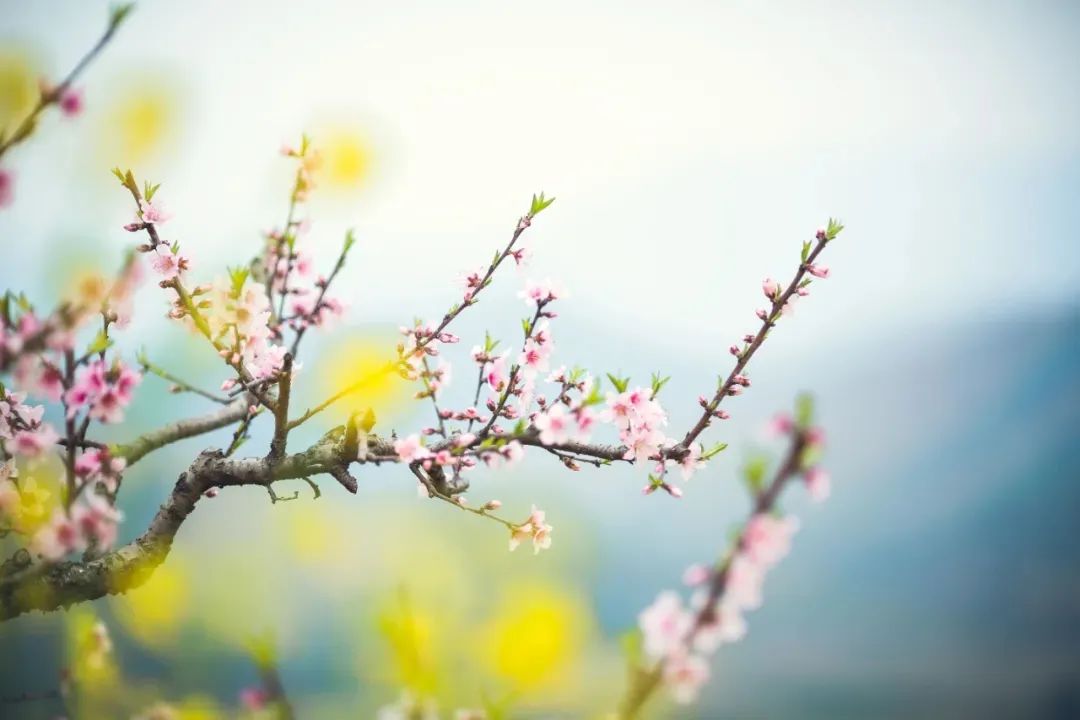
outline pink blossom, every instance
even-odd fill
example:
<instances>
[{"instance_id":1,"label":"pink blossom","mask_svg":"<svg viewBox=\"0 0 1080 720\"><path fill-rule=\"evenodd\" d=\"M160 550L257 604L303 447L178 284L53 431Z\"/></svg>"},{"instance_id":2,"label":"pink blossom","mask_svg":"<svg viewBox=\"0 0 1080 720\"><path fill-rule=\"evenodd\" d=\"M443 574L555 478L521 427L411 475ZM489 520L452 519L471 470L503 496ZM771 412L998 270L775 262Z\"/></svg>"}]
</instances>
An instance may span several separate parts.
<instances>
[{"instance_id":1,"label":"pink blossom","mask_svg":"<svg viewBox=\"0 0 1080 720\"><path fill-rule=\"evenodd\" d=\"M413 434L394 442L394 449L398 456L400 461L404 463L411 463L415 461L423 460L431 457L431 453L422 444L419 435Z\"/></svg>"},{"instance_id":2,"label":"pink blossom","mask_svg":"<svg viewBox=\"0 0 1080 720\"><path fill-rule=\"evenodd\" d=\"M680 653L668 658L663 669L663 679L665 684L672 693L675 700L681 704L688 704L696 700L701 688L709 678L709 670L707 662L699 656L691 653Z\"/></svg>"},{"instance_id":3,"label":"pink blossom","mask_svg":"<svg viewBox=\"0 0 1080 720\"><path fill-rule=\"evenodd\" d=\"M4 169L0 169L0 208L9 206L14 200L14 175L9 171Z\"/></svg>"},{"instance_id":4,"label":"pink blossom","mask_svg":"<svg viewBox=\"0 0 1080 720\"><path fill-rule=\"evenodd\" d=\"M650 658L657 660L666 657L679 650L693 622L693 617L683 605L680 596L672 591L664 591L659 594L654 602L638 615L638 624L643 636L643 649Z\"/></svg>"},{"instance_id":5,"label":"pink blossom","mask_svg":"<svg viewBox=\"0 0 1080 720\"><path fill-rule=\"evenodd\" d=\"M556 288L550 280L538 283L530 280L527 281L524 289L517 294L526 301L524 302L531 307L536 307L541 304L546 304L566 295L561 289Z\"/></svg>"},{"instance_id":6,"label":"pink blossom","mask_svg":"<svg viewBox=\"0 0 1080 720\"><path fill-rule=\"evenodd\" d=\"M532 422L540 434L540 443L550 446L564 443L568 441L573 420L564 406L560 404L554 406L543 412L537 414Z\"/></svg>"},{"instance_id":7,"label":"pink blossom","mask_svg":"<svg viewBox=\"0 0 1080 720\"><path fill-rule=\"evenodd\" d=\"M30 546L31 550L48 560L53 561L61 559L71 552L85 550L86 543L75 522L61 510L56 509L47 524L37 531L31 539Z\"/></svg>"},{"instance_id":8,"label":"pink blossom","mask_svg":"<svg viewBox=\"0 0 1080 720\"><path fill-rule=\"evenodd\" d=\"M241 690L239 697L241 705L247 710L252 712L259 711L265 708L267 704L268 698L265 690L257 687L249 687Z\"/></svg>"},{"instance_id":9,"label":"pink blossom","mask_svg":"<svg viewBox=\"0 0 1080 720\"><path fill-rule=\"evenodd\" d=\"M700 564L693 564L684 571L682 578L684 584L692 587L700 585L707 581L711 575L711 571L707 566Z\"/></svg>"},{"instance_id":10,"label":"pink blossom","mask_svg":"<svg viewBox=\"0 0 1080 720\"><path fill-rule=\"evenodd\" d=\"M789 297L782 307L781 309L781 313L784 317L793 315L795 311L796 301L800 296L796 294Z\"/></svg>"},{"instance_id":11,"label":"pink blossom","mask_svg":"<svg viewBox=\"0 0 1080 720\"><path fill-rule=\"evenodd\" d=\"M67 88L61 95L59 99L59 106L63 114L68 117L74 117L78 115L82 112L84 104L83 96L81 90L73 88Z\"/></svg>"},{"instance_id":12,"label":"pink blossom","mask_svg":"<svg viewBox=\"0 0 1080 720\"><path fill-rule=\"evenodd\" d=\"M711 621L704 623L699 629L694 638L694 647L697 651L710 654L716 651L720 645L738 642L746 635L747 625L740 609L731 602L721 602L716 604L711 614Z\"/></svg>"},{"instance_id":13,"label":"pink blossom","mask_svg":"<svg viewBox=\"0 0 1080 720\"><path fill-rule=\"evenodd\" d=\"M792 417L785 413L777 413L769 422L766 428L767 434L771 437L780 437L791 433L794 428L794 421Z\"/></svg>"},{"instance_id":14,"label":"pink blossom","mask_svg":"<svg viewBox=\"0 0 1080 720\"><path fill-rule=\"evenodd\" d=\"M172 215L166 212L161 204L155 204L144 199L139 202L142 221L149 224L161 224L171 219Z\"/></svg>"},{"instance_id":15,"label":"pink blossom","mask_svg":"<svg viewBox=\"0 0 1080 720\"><path fill-rule=\"evenodd\" d=\"M540 550L549 548L551 544L551 538L552 526L546 523L545 512L533 505L528 519L521 525L512 529L509 544L510 551L514 551L522 541L532 539L534 554L538 554Z\"/></svg>"},{"instance_id":16,"label":"pink blossom","mask_svg":"<svg viewBox=\"0 0 1080 720\"><path fill-rule=\"evenodd\" d=\"M792 538L798 527L797 520L789 517L779 518L763 513L758 513L751 518L744 531L742 543L745 553L755 562L766 568L773 566L789 553Z\"/></svg>"},{"instance_id":17,"label":"pink blossom","mask_svg":"<svg viewBox=\"0 0 1080 720\"><path fill-rule=\"evenodd\" d=\"M549 351L547 346L542 345L534 340L530 339L525 344L518 361L526 374L533 376L540 372L547 370L549 365L548 361Z\"/></svg>"},{"instance_id":18,"label":"pink blossom","mask_svg":"<svg viewBox=\"0 0 1080 720\"><path fill-rule=\"evenodd\" d=\"M40 356L23 356L14 369L14 378L19 385L32 395L45 398L55 402L59 401L63 393L63 375L57 367Z\"/></svg>"},{"instance_id":19,"label":"pink blossom","mask_svg":"<svg viewBox=\"0 0 1080 720\"><path fill-rule=\"evenodd\" d=\"M684 481L688 481L697 470L705 467L705 462L701 460L701 448L697 445L691 445L686 454L679 463L681 475Z\"/></svg>"},{"instance_id":20,"label":"pink blossom","mask_svg":"<svg viewBox=\"0 0 1080 720\"><path fill-rule=\"evenodd\" d=\"M109 549L114 545L117 538L117 526L122 516L105 496L93 492L84 494L84 503L72 507L72 518L77 524L79 530L86 541L101 549Z\"/></svg>"},{"instance_id":21,"label":"pink blossom","mask_svg":"<svg viewBox=\"0 0 1080 720\"><path fill-rule=\"evenodd\" d=\"M507 359L506 353L493 359L485 365L484 381L497 392L502 390L508 380L508 374L506 365Z\"/></svg>"},{"instance_id":22,"label":"pink blossom","mask_svg":"<svg viewBox=\"0 0 1080 720\"><path fill-rule=\"evenodd\" d=\"M804 475L804 481L811 497L816 502L823 502L831 495L831 482L829 474L822 468L815 466L806 471Z\"/></svg>"},{"instance_id":23,"label":"pink blossom","mask_svg":"<svg viewBox=\"0 0 1080 720\"><path fill-rule=\"evenodd\" d=\"M750 610L760 607L762 602L762 590L764 575L761 567L744 554L738 553L732 559L727 570L725 589L725 601L731 603L733 607Z\"/></svg>"},{"instance_id":24,"label":"pink blossom","mask_svg":"<svg viewBox=\"0 0 1080 720\"><path fill-rule=\"evenodd\" d=\"M124 408L130 403L134 389L141 381L141 374L118 361L109 370L102 359L96 359L79 371L72 386L65 395L65 401L68 407L68 416L73 417L83 406L90 406L89 414L92 418L105 422L118 422L122 417Z\"/></svg>"},{"instance_id":25,"label":"pink blossom","mask_svg":"<svg viewBox=\"0 0 1080 720\"><path fill-rule=\"evenodd\" d=\"M188 259L177 252L173 251L171 247L164 243L160 243L156 248L151 259L151 267L167 281L178 277L188 269Z\"/></svg>"},{"instance_id":26,"label":"pink blossom","mask_svg":"<svg viewBox=\"0 0 1080 720\"><path fill-rule=\"evenodd\" d=\"M11 454L29 458L36 458L53 447L59 439L58 433L47 423L39 423L36 428L21 430L14 433L13 437L5 442L5 449Z\"/></svg>"}]
</instances>

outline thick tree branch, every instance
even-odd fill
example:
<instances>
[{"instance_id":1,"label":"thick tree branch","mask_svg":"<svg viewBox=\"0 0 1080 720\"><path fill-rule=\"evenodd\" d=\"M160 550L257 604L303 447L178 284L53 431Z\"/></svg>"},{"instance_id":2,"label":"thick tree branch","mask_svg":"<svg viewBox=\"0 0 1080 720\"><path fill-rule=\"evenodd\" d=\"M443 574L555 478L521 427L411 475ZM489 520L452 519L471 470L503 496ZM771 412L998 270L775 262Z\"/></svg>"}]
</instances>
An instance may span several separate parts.
<instances>
[{"instance_id":1,"label":"thick tree branch","mask_svg":"<svg viewBox=\"0 0 1080 720\"><path fill-rule=\"evenodd\" d=\"M150 452L183 439L193 437L226 427L242 419L248 414L250 405L249 398L245 395L214 411L204 415L174 422L140 436L129 442L114 446L111 451L112 456L125 459L129 467Z\"/></svg>"},{"instance_id":2,"label":"thick tree branch","mask_svg":"<svg viewBox=\"0 0 1080 720\"><path fill-rule=\"evenodd\" d=\"M178 479L165 503L161 506L144 533L133 541L94 560L30 564L28 554L20 554L20 562L5 563L0 579L0 621L32 611L49 611L112 594L123 593L144 583L168 555L177 533L204 493L212 488L249 485L267 487L280 480L305 479L312 475L326 473L338 476L347 472L350 462L378 462L396 459L391 443L376 436L369 436L365 458L349 455L343 426L334 429L306 451L286 456L275 462L268 458L230 459L219 450L204 451ZM352 492L356 492L354 479L351 487L345 486Z\"/></svg>"}]
</instances>

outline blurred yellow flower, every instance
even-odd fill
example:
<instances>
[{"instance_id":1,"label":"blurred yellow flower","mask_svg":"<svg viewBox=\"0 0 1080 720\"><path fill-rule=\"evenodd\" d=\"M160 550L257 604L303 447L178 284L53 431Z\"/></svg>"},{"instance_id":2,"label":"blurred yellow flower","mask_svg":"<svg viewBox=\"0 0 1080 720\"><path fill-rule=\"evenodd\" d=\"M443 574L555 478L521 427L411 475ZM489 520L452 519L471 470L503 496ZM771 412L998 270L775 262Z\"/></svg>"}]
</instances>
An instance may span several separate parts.
<instances>
[{"instance_id":1,"label":"blurred yellow flower","mask_svg":"<svg viewBox=\"0 0 1080 720\"><path fill-rule=\"evenodd\" d=\"M117 99L109 112L105 114L100 132L103 140L100 147L108 163L124 167L138 165L158 149L174 128L176 100L172 88L160 78L147 77L116 84L121 88Z\"/></svg>"},{"instance_id":2,"label":"blurred yellow flower","mask_svg":"<svg viewBox=\"0 0 1080 720\"><path fill-rule=\"evenodd\" d=\"M581 654L587 626L588 611L580 599L554 587L531 585L516 587L509 591L489 621L484 634L484 660L494 674L510 682L516 690L530 690L558 680L561 674L577 662Z\"/></svg>"},{"instance_id":3,"label":"blurred yellow flower","mask_svg":"<svg viewBox=\"0 0 1080 720\"><path fill-rule=\"evenodd\" d=\"M116 615L132 635L144 643L153 646L167 646L177 638L181 626L189 612L190 604L189 579L183 558L174 552L167 561L158 567L145 584L120 596L115 600L119 605Z\"/></svg>"},{"instance_id":4,"label":"blurred yellow flower","mask_svg":"<svg viewBox=\"0 0 1080 720\"><path fill-rule=\"evenodd\" d=\"M0 53L0 131L9 131L28 114L39 96L36 73L27 55L11 49L2 49Z\"/></svg>"},{"instance_id":5,"label":"blurred yellow flower","mask_svg":"<svg viewBox=\"0 0 1080 720\"><path fill-rule=\"evenodd\" d=\"M397 601L378 615L379 628L390 646L394 669L393 680L395 684L408 689L423 698L435 694L438 684L438 676L435 658L437 654L435 617L429 613L417 608L406 592L402 590Z\"/></svg>"},{"instance_id":6,"label":"blurred yellow flower","mask_svg":"<svg viewBox=\"0 0 1080 720\"><path fill-rule=\"evenodd\" d=\"M370 173L372 152L368 143L361 133L353 129L343 128L334 128L320 135L319 149L322 160L322 176L328 186L343 189L350 189L358 187L368 179Z\"/></svg>"},{"instance_id":7,"label":"blurred yellow flower","mask_svg":"<svg viewBox=\"0 0 1080 720\"><path fill-rule=\"evenodd\" d=\"M350 547L341 526L334 517L329 517L323 506L308 504L291 509L287 517L288 541L299 559L312 563L320 562L329 564L338 565L343 554Z\"/></svg>"},{"instance_id":8,"label":"blurred yellow flower","mask_svg":"<svg viewBox=\"0 0 1080 720\"><path fill-rule=\"evenodd\" d=\"M347 388L357 388L333 407L328 414L338 422L349 413L372 409L378 419L405 406L411 397L410 386L392 369L395 358L394 342L396 338L387 334L359 333L340 341L322 352L315 373L322 381L324 395L328 396Z\"/></svg>"}]
</instances>

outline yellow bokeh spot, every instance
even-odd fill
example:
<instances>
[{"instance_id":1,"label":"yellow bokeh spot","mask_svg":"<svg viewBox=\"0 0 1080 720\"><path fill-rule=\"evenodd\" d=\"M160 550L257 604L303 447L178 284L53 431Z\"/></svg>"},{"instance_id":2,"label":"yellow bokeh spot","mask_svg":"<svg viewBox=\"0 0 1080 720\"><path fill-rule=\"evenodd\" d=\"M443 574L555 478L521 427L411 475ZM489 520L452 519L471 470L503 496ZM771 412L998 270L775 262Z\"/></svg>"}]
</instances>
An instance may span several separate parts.
<instances>
[{"instance_id":1,"label":"yellow bokeh spot","mask_svg":"<svg viewBox=\"0 0 1080 720\"><path fill-rule=\"evenodd\" d=\"M336 563L343 552L348 546L340 526L333 521L321 507L310 505L296 508L288 515L288 538L294 551L299 558L308 562L317 562Z\"/></svg>"},{"instance_id":2,"label":"yellow bokeh spot","mask_svg":"<svg viewBox=\"0 0 1080 720\"><path fill-rule=\"evenodd\" d=\"M321 355L316 373L322 379L324 396L328 396L348 388L353 390L332 407L328 413L338 421L351 413L371 409L378 419L402 408L411 398L412 387L395 372L394 363L396 357L394 345L396 338L387 335L359 334L339 341L334 347L327 348Z\"/></svg>"},{"instance_id":3,"label":"yellow bokeh spot","mask_svg":"<svg viewBox=\"0 0 1080 720\"><path fill-rule=\"evenodd\" d=\"M378 627L390 647L393 664L393 683L408 689L419 696L428 696L436 691L438 683L437 663L436 658L438 654L435 617L430 613L416 607L407 594L402 592L397 601L378 615Z\"/></svg>"},{"instance_id":4,"label":"yellow bokeh spot","mask_svg":"<svg viewBox=\"0 0 1080 720\"><path fill-rule=\"evenodd\" d=\"M126 88L106 117L103 133L105 140L102 147L110 162L124 167L139 164L160 147L172 129L175 99L164 82L147 80L139 81Z\"/></svg>"},{"instance_id":5,"label":"yellow bokeh spot","mask_svg":"<svg viewBox=\"0 0 1080 720\"><path fill-rule=\"evenodd\" d=\"M120 597L116 615L132 635L148 645L167 646L176 640L190 604L188 574L181 559L174 553L156 569L145 584Z\"/></svg>"},{"instance_id":6,"label":"yellow bokeh spot","mask_svg":"<svg viewBox=\"0 0 1080 720\"><path fill-rule=\"evenodd\" d=\"M549 587L525 587L512 590L489 622L486 632L486 660L491 671L511 683L517 690L532 689L555 680L577 660L581 652L587 612L582 602L578 599Z\"/></svg>"},{"instance_id":7,"label":"yellow bokeh spot","mask_svg":"<svg viewBox=\"0 0 1080 720\"><path fill-rule=\"evenodd\" d=\"M19 491L17 504L10 511L10 519L13 527L22 533L32 535L50 519L61 503L62 479L63 470L59 460L54 455L19 466L17 479Z\"/></svg>"},{"instance_id":8,"label":"yellow bokeh spot","mask_svg":"<svg viewBox=\"0 0 1080 720\"><path fill-rule=\"evenodd\" d=\"M11 131L29 113L39 96L36 75L28 57L24 54L11 50L0 50L0 130Z\"/></svg>"},{"instance_id":9,"label":"yellow bokeh spot","mask_svg":"<svg viewBox=\"0 0 1080 720\"><path fill-rule=\"evenodd\" d=\"M178 720L218 720L227 716L219 707L212 698L199 695L193 695L180 702L176 708Z\"/></svg>"},{"instance_id":10,"label":"yellow bokeh spot","mask_svg":"<svg viewBox=\"0 0 1080 720\"><path fill-rule=\"evenodd\" d=\"M362 184L370 174L372 153L369 144L361 134L353 130L343 129L336 129L322 135L322 141L318 144L322 160L322 176L329 186L341 188L353 188Z\"/></svg>"}]
</instances>

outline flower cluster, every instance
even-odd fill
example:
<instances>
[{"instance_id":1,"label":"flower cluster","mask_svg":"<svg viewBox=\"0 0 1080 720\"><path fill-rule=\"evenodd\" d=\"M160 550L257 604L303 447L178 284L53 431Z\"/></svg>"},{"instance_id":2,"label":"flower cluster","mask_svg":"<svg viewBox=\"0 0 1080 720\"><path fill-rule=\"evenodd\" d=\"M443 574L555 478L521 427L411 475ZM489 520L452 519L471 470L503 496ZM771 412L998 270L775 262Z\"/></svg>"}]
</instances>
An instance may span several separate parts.
<instances>
[{"instance_id":1,"label":"flower cluster","mask_svg":"<svg viewBox=\"0 0 1080 720\"><path fill-rule=\"evenodd\" d=\"M509 544L510 551L515 550L522 542L531 540L534 548L534 554L539 553L540 550L549 548L551 544L551 534L553 527L546 522L545 512L533 505L528 519L520 525L516 526L512 529Z\"/></svg>"},{"instance_id":2,"label":"flower cluster","mask_svg":"<svg viewBox=\"0 0 1080 720\"><path fill-rule=\"evenodd\" d=\"M722 645L739 641L747 633L743 612L760 607L765 573L788 554L797 523L794 519L757 514L747 524L737 551L724 567L715 571L721 573L725 590L719 600L710 603L710 594L704 586L715 580L713 573L702 566L693 566L684 574L684 580L696 588L688 606L684 606L679 595L672 591L662 592L653 603L639 615L639 626L642 633L644 650L652 660L662 662L664 682L679 702L692 702L709 675L707 657Z\"/></svg>"},{"instance_id":3,"label":"flower cluster","mask_svg":"<svg viewBox=\"0 0 1080 720\"><path fill-rule=\"evenodd\" d=\"M105 360L99 358L90 362L79 370L72 385L64 395L68 418L73 418L82 408L88 408L89 417L104 423L116 423L122 421L125 408L130 404L135 387L141 382L142 377L139 372L116 360L109 366Z\"/></svg>"},{"instance_id":4,"label":"flower cluster","mask_svg":"<svg viewBox=\"0 0 1080 720\"><path fill-rule=\"evenodd\" d=\"M287 350L284 346L274 343L269 323L272 313L265 286L260 283L249 280L247 270L233 272L229 277L219 277L206 292L206 299L201 304L209 329L222 357L234 367L244 369L256 380L270 378L280 370ZM226 389L236 383L231 379L226 382Z\"/></svg>"},{"instance_id":5,"label":"flower cluster","mask_svg":"<svg viewBox=\"0 0 1080 720\"><path fill-rule=\"evenodd\" d=\"M50 561L58 560L73 552L81 552L91 548L98 550L107 550L113 546L117 537L117 525L123 516L105 496L91 491L81 495L80 500L66 510L57 508L46 525L33 536L30 546L33 551Z\"/></svg>"},{"instance_id":6,"label":"flower cluster","mask_svg":"<svg viewBox=\"0 0 1080 720\"><path fill-rule=\"evenodd\" d=\"M42 419L44 414L44 406L40 405L31 406L24 403L26 397L25 393L8 392L0 385L0 438L3 442L4 449L8 454L31 458L36 458L55 445L59 436L53 427Z\"/></svg>"},{"instance_id":7,"label":"flower cluster","mask_svg":"<svg viewBox=\"0 0 1080 720\"><path fill-rule=\"evenodd\" d=\"M667 415L649 388L638 387L618 393L609 393L607 410L608 416L618 429L621 442L627 447L625 460L644 460L658 457L661 447L668 441L661 428L667 425Z\"/></svg>"},{"instance_id":8,"label":"flower cluster","mask_svg":"<svg viewBox=\"0 0 1080 720\"><path fill-rule=\"evenodd\" d=\"M101 448L91 448L83 451L75 461L74 466L75 475L82 483L101 484L109 494L115 494L121 474L126 467L126 459L118 457L112 457L107 447Z\"/></svg>"}]
</instances>

